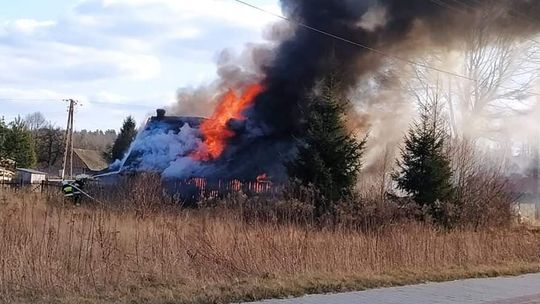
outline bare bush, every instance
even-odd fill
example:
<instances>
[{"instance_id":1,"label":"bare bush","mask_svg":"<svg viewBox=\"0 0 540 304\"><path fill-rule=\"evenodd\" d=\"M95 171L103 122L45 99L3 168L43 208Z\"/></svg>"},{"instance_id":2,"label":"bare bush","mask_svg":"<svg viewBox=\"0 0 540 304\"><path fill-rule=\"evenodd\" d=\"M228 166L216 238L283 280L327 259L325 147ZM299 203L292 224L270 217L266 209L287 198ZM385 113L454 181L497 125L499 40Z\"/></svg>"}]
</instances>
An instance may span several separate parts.
<instances>
[{"instance_id":1,"label":"bare bush","mask_svg":"<svg viewBox=\"0 0 540 304\"><path fill-rule=\"evenodd\" d=\"M504 177L502 164L496 165L495 161L490 161L489 157L478 152L476 147L473 142L465 140L454 140L450 152L452 156L454 175L456 187L456 196L455 201L451 207L451 217L462 226L469 226L477 229L481 227L507 226L511 224L514 218L514 209L515 198L511 195L506 178Z\"/></svg>"}]
</instances>

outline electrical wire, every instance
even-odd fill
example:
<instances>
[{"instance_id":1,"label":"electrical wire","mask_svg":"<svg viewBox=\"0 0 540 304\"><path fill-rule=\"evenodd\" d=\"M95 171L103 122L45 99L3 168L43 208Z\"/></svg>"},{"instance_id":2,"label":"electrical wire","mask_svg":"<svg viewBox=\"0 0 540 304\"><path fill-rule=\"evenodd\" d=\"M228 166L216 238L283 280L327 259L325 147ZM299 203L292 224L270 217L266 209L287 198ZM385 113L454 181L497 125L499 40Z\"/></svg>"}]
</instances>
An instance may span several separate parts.
<instances>
[{"instance_id":1,"label":"electrical wire","mask_svg":"<svg viewBox=\"0 0 540 304\"><path fill-rule=\"evenodd\" d=\"M431 70L458 78L471 81L481 86L486 86L483 82L477 79L456 73L421 63L405 58L387 53L373 47L362 44L329 32L321 30L312 26L272 12L265 9L242 0L232 0L234 1L280 19L292 24L318 33L363 49L370 51L381 56L401 61L413 66L425 68ZM532 96L540 96L540 93L526 91L522 93L525 93ZM500 86L498 88L509 90L515 90L515 88Z\"/></svg>"}]
</instances>

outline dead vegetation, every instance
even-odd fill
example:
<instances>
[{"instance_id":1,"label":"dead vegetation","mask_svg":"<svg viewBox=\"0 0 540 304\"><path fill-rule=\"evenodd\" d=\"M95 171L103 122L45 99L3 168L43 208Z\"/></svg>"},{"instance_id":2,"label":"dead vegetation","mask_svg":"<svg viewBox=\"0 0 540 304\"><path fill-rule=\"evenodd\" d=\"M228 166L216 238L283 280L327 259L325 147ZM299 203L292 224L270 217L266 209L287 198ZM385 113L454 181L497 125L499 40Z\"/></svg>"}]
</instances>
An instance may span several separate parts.
<instances>
[{"instance_id":1,"label":"dead vegetation","mask_svg":"<svg viewBox=\"0 0 540 304\"><path fill-rule=\"evenodd\" d=\"M534 232L507 228L472 230L468 229L442 230L424 224L403 222L387 225L383 228L366 230L337 225L327 228L271 216L248 220L249 213L242 209L243 197L230 198L228 202L234 209L221 204L198 210L181 210L174 208L150 208L147 203L133 209L84 206L79 208L64 206L39 194L25 194L4 189L0 193L0 300L4 302L99 303L219 303L319 292L351 290L419 282L426 280L445 280L463 277L521 273L540 270L540 236ZM144 194L140 199L149 200Z\"/></svg>"}]
</instances>

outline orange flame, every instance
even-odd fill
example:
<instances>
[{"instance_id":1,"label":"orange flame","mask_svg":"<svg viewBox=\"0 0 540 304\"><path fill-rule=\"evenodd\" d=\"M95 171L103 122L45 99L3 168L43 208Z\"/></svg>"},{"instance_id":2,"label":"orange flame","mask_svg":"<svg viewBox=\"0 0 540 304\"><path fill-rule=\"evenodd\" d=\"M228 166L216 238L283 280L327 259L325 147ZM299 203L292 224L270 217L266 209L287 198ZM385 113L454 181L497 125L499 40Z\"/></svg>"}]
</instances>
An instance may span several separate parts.
<instances>
[{"instance_id":1,"label":"orange flame","mask_svg":"<svg viewBox=\"0 0 540 304\"><path fill-rule=\"evenodd\" d=\"M191 157L200 161L206 161L218 158L223 152L227 144L227 140L235 136L234 132L228 128L228 123L231 119L242 120L246 119L243 114L244 110L250 106L254 100L264 89L262 85L254 84L247 87L239 98L235 91L229 90L218 104L214 113L209 119L204 121L200 126L200 130L204 138L203 145L196 151L191 154Z\"/></svg>"},{"instance_id":2,"label":"orange flame","mask_svg":"<svg viewBox=\"0 0 540 304\"><path fill-rule=\"evenodd\" d=\"M268 174L264 173L260 175L256 178L257 183L261 183L268 182L269 180Z\"/></svg>"}]
</instances>

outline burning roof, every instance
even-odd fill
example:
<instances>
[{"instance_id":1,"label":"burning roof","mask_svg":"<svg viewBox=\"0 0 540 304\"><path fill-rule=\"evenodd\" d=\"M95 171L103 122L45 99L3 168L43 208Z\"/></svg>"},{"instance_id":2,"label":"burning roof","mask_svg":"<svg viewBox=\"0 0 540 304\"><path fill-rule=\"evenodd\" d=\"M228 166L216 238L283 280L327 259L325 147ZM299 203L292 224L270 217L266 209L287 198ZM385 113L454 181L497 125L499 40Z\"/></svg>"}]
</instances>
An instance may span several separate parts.
<instances>
[{"instance_id":1,"label":"burning roof","mask_svg":"<svg viewBox=\"0 0 540 304\"><path fill-rule=\"evenodd\" d=\"M150 118L143 129L139 133L122 164L121 171L151 171L162 172L169 167L170 163L175 161L179 157L184 157L195 151L201 141L201 137L199 128L205 118L197 117L167 116L165 110L157 109L157 115Z\"/></svg>"},{"instance_id":2,"label":"burning roof","mask_svg":"<svg viewBox=\"0 0 540 304\"><path fill-rule=\"evenodd\" d=\"M262 176L271 176L274 181L285 177L285 169L280 161L275 160L284 156L279 154L284 146L290 147L292 143L273 138L253 138L250 145L238 146L234 141L234 136L246 131L242 124L244 120L243 111L263 88L253 85L239 95L231 91L224 95L214 115L209 118L174 116L166 116L165 110L158 110L156 116L150 118L145 126L138 134L122 164L121 171L128 172L157 172L167 179L178 179L201 178L212 180L230 180L255 181Z\"/></svg>"}]
</instances>

